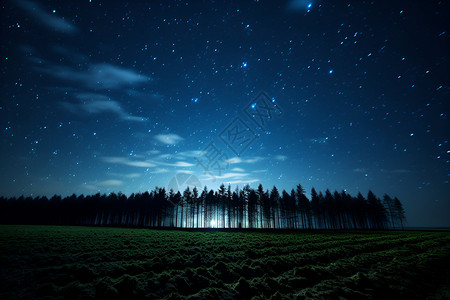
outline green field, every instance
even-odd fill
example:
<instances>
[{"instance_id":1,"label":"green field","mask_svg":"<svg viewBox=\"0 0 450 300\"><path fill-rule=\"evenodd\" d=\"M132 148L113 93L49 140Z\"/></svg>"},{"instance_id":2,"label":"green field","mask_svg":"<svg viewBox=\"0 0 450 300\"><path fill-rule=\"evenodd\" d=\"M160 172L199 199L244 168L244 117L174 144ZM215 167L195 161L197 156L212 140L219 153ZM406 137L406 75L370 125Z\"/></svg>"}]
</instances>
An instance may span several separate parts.
<instances>
[{"instance_id":1,"label":"green field","mask_svg":"<svg viewBox=\"0 0 450 300\"><path fill-rule=\"evenodd\" d=\"M446 299L450 298L450 232L389 231L381 232L306 232L284 233L241 232L198 232L138 229L45 226L0 226L0 299L27 299L51 297L70 299L103 298L107 299L124 298L216 299L285 298L361 299L414 298Z\"/></svg>"}]
</instances>

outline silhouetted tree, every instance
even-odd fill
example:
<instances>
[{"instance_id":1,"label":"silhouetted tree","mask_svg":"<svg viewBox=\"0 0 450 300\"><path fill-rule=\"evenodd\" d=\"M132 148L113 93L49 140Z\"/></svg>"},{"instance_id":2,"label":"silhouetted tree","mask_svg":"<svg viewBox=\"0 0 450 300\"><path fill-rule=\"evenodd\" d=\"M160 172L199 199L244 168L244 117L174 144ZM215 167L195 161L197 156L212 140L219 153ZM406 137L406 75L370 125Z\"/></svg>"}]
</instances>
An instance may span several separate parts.
<instances>
[{"instance_id":1,"label":"silhouetted tree","mask_svg":"<svg viewBox=\"0 0 450 300\"><path fill-rule=\"evenodd\" d=\"M278 190L274 185L270 193L269 200L271 213L272 221L272 227L275 228L280 228L279 221L279 213L278 209L279 209L280 196Z\"/></svg>"},{"instance_id":2,"label":"silhouetted tree","mask_svg":"<svg viewBox=\"0 0 450 300\"><path fill-rule=\"evenodd\" d=\"M392 228L395 228L396 214L395 208L394 205L394 201L389 195L385 194L384 194L383 198L383 202L384 206L386 209L387 213L387 217L390 219Z\"/></svg>"},{"instance_id":3,"label":"silhouetted tree","mask_svg":"<svg viewBox=\"0 0 450 300\"><path fill-rule=\"evenodd\" d=\"M382 204L379 198L377 198L373 192L369 190L367 198L369 211L369 220L371 224L371 227L377 229L384 229L387 218L386 217L386 210Z\"/></svg>"},{"instance_id":4,"label":"silhouetted tree","mask_svg":"<svg viewBox=\"0 0 450 300\"><path fill-rule=\"evenodd\" d=\"M257 204L258 206L258 196L255 191L256 190L251 189L248 194L248 218L249 228L256 228L258 225L257 221L258 211Z\"/></svg>"},{"instance_id":5,"label":"silhouetted tree","mask_svg":"<svg viewBox=\"0 0 450 300\"><path fill-rule=\"evenodd\" d=\"M304 193L305 193L303 187L299 184L296 189L296 195L298 208L300 212L302 227L303 228L310 228L311 220L310 222L311 217L310 210L310 203L308 199Z\"/></svg>"},{"instance_id":6,"label":"silhouetted tree","mask_svg":"<svg viewBox=\"0 0 450 300\"><path fill-rule=\"evenodd\" d=\"M238 204L237 202L238 208L238 228L241 228L246 227L245 216L245 215L247 211L246 207L248 206L249 186L247 185L245 186L241 192L237 187L236 194L240 195L238 197Z\"/></svg>"},{"instance_id":7,"label":"silhouetted tree","mask_svg":"<svg viewBox=\"0 0 450 300\"><path fill-rule=\"evenodd\" d=\"M320 228L322 227L321 216L321 212L319 196L314 188L312 188L311 191L311 208L312 214L314 217L314 227L316 228Z\"/></svg>"},{"instance_id":8,"label":"silhouetted tree","mask_svg":"<svg viewBox=\"0 0 450 300\"><path fill-rule=\"evenodd\" d=\"M404 229L404 224L406 220L405 215L405 211L400 200L396 197L394 197L394 206L397 219L400 223L401 228Z\"/></svg>"},{"instance_id":9,"label":"silhouetted tree","mask_svg":"<svg viewBox=\"0 0 450 300\"><path fill-rule=\"evenodd\" d=\"M189 212L189 208L192 206L193 195L188 185L183 193L183 201L186 205L186 211L184 215L185 215L186 219L185 223L185 227L189 227L189 216L190 216ZM181 217L182 222L184 222L183 217L183 210L182 213L182 219Z\"/></svg>"},{"instance_id":10,"label":"silhouetted tree","mask_svg":"<svg viewBox=\"0 0 450 300\"><path fill-rule=\"evenodd\" d=\"M259 184L257 191L258 201L258 206L259 214L258 212L259 224L260 228L263 228L263 214L264 190L262 184Z\"/></svg>"},{"instance_id":11,"label":"silhouetted tree","mask_svg":"<svg viewBox=\"0 0 450 300\"><path fill-rule=\"evenodd\" d=\"M197 229L198 227L198 223L199 205L199 195L197 187L194 187L192 193L192 226L190 227L194 228L195 227L194 220L196 220L196 214L197 216Z\"/></svg>"},{"instance_id":12,"label":"silhouetted tree","mask_svg":"<svg viewBox=\"0 0 450 300\"><path fill-rule=\"evenodd\" d=\"M9 198L0 197L0 224L41 224L155 227L210 227L213 220L218 228L282 228L297 229L304 228L331 229L385 229L389 223L390 228L404 227L405 219L405 212L402 204L398 198L392 198L385 193L382 201L370 190L366 200L360 192L355 198L345 191L332 193L327 189L324 194L311 190L311 202L307 198L301 185L299 185L289 193L283 190L280 197L278 189L274 186L270 192L259 185L256 190L246 185L241 191L238 187L232 192L230 186L221 185L218 191L209 190L205 186L200 195L196 187L191 190L189 186L182 193L156 187L153 191L148 191L127 196L121 193L69 196L65 197L53 196L49 200L46 196Z\"/></svg>"},{"instance_id":13,"label":"silhouetted tree","mask_svg":"<svg viewBox=\"0 0 450 300\"><path fill-rule=\"evenodd\" d=\"M292 228L298 229L299 227L299 211L297 203L297 198L296 193L294 189L292 189L290 194L289 201L290 199L289 208L290 219L291 219L293 223L293 227Z\"/></svg>"},{"instance_id":14,"label":"silhouetted tree","mask_svg":"<svg viewBox=\"0 0 450 300\"><path fill-rule=\"evenodd\" d=\"M284 190L283 189L282 194L280 201L280 217L282 221L281 229L282 228L293 228L291 220L289 217L289 215L290 195Z\"/></svg>"}]
</instances>

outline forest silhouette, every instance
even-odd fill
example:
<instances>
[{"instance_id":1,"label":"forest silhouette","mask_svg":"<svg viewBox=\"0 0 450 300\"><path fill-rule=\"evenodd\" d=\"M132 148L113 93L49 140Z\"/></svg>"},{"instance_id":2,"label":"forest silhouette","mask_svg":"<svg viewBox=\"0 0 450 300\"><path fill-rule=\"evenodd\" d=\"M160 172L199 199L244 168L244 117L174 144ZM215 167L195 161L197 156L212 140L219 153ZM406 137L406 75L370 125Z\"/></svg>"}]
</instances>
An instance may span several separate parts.
<instances>
[{"instance_id":1,"label":"forest silhouette","mask_svg":"<svg viewBox=\"0 0 450 300\"><path fill-rule=\"evenodd\" d=\"M234 228L267 229L394 229L403 228L405 223L405 211L399 199L385 194L381 200L370 190L365 198L360 192L356 197L344 192L331 192L327 189L324 193L311 189L311 199L308 199L301 184L289 192L284 190L280 193L275 186L269 191L259 185L257 189L252 189L248 185L234 190L222 184L217 191L208 190L206 186L200 191L195 187L188 187L182 192L159 188L141 193L134 193L129 196L119 193L71 196L36 197L0 198L0 224L31 224L109 226L141 227L196 228Z\"/></svg>"}]
</instances>

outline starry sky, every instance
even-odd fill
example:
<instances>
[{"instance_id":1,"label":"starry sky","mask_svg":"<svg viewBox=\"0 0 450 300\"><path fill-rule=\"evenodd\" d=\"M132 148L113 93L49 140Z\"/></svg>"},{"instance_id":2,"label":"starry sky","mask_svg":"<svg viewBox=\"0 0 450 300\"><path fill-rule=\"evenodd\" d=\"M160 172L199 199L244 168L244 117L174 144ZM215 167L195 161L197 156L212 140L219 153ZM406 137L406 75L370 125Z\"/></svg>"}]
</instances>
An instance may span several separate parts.
<instances>
[{"instance_id":1,"label":"starry sky","mask_svg":"<svg viewBox=\"0 0 450 300\"><path fill-rule=\"evenodd\" d=\"M192 184L216 189L220 184L263 186L289 190L300 183L308 190L345 190L353 195L371 190L380 198L385 193L399 198L404 204L409 226L450 226L449 167L450 154L449 133L449 1L443 1L175 1L54 1L19 0L1 2L1 96L0 108L1 138L0 191L3 196L106 193L119 191L128 194L160 187L167 188Z\"/></svg>"}]
</instances>

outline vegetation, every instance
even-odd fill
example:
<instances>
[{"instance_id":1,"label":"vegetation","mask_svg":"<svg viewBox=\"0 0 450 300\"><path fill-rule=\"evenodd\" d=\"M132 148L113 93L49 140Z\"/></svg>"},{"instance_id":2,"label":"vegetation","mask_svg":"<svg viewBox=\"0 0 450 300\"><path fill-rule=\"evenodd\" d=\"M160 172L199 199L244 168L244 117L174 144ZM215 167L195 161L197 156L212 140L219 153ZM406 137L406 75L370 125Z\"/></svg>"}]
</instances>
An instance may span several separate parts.
<instances>
[{"instance_id":1,"label":"vegetation","mask_svg":"<svg viewBox=\"0 0 450 300\"><path fill-rule=\"evenodd\" d=\"M198 228L218 227L222 228L329 229L370 229L403 228L405 220L405 212L399 199L384 195L383 202L370 190L366 199L360 192L355 198L344 191L332 193L328 190L318 193L313 188L311 192L311 200L306 197L303 187L299 185L289 193L284 190L280 193L275 186L270 190L264 190L261 184L255 191L248 186L232 191L230 186L221 185L217 192L206 188L201 192L195 187L191 190L188 186L182 193L171 190L168 192L162 187L149 192L132 194L128 197L119 193L73 196L62 198L58 196L48 197L38 197L0 198L0 223L9 224L89 225L116 226Z\"/></svg>"},{"instance_id":2,"label":"vegetation","mask_svg":"<svg viewBox=\"0 0 450 300\"><path fill-rule=\"evenodd\" d=\"M302 232L296 231L271 233L262 231L192 231L116 228L53 226L22 226L2 225L0 231L0 299L29 299L50 297L54 298L81 299L99 298L110 299L124 298L177 299L259 299L263 298L282 299L336 299L340 298L359 299L450 299L450 232L376 231L342 231Z\"/></svg>"}]
</instances>

